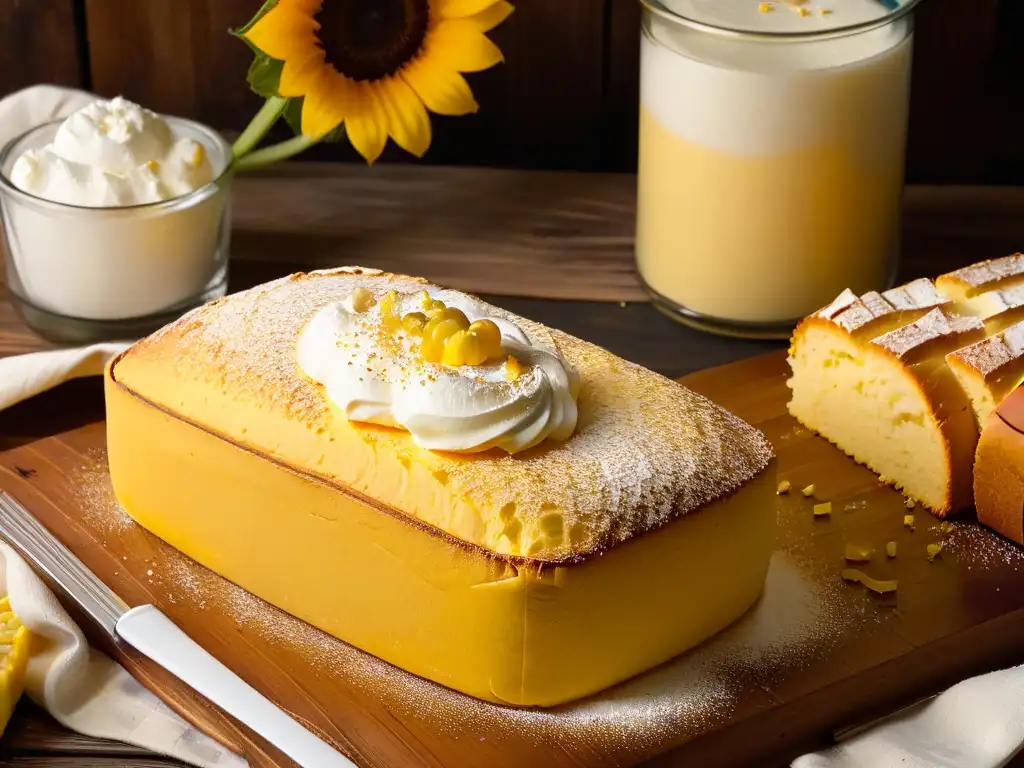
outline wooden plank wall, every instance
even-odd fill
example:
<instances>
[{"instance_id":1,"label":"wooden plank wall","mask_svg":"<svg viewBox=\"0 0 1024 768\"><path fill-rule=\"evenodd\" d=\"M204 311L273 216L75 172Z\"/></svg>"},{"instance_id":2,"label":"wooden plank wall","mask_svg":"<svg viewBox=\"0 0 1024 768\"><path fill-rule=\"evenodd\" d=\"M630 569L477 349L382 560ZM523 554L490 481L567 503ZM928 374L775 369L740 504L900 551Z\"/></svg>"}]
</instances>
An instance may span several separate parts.
<instances>
[{"instance_id":1,"label":"wooden plank wall","mask_svg":"<svg viewBox=\"0 0 1024 768\"><path fill-rule=\"evenodd\" d=\"M637 57L639 12L637 0L514 0L518 11L494 35L508 59L505 65L470 78L482 109L479 115L463 118L435 118L435 142L426 161L434 163L591 170L633 170L636 152ZM2 0L0 16L0 94L40 81L82 86L108 96L123 94L155 109L196 118L226 131L239 130L259 106L259 99L248 92L243 80L250 56L244 45L225 34L227 29L245 22L260 0ZM1024 0L924 0L918 12L908 177L914 183L1024 183L1024 47L1014 43L1024 35ZM334 147L315 150L311 157L354 160L351 149ZM388 151L385 160L408 160L398 151Z\"/></svg>"}]
</instances>

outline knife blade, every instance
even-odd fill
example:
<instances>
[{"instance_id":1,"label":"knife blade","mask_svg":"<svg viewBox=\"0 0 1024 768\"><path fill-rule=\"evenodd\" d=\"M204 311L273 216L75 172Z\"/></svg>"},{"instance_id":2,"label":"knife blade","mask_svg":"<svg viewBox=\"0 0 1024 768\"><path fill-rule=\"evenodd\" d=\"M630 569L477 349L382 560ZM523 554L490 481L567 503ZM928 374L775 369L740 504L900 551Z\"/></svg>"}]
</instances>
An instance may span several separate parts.
<instances>
[{"instance_id":1,"label":"knife blade","mask_svg":"<svg viewBox=\"0 0 1024 768\"><path fill-rule=\"evenodd\" d=\"M263 696L201 647L153 605L128 606L23 506L7 493L0 490L0 535L32 566L60 588L101 628L116 641L130 645L250 728L305 768L354 768L355 764Z\"/></svg>"}]
</instances>

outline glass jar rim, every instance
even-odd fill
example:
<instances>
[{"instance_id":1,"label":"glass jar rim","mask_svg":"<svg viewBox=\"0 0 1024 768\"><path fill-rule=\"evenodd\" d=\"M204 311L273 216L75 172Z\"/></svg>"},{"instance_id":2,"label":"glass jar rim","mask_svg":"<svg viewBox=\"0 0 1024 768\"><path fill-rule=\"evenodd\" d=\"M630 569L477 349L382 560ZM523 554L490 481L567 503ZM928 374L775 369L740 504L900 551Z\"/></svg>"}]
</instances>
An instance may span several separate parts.
<instances>
[{"instance_id":1,"label":"glass jar rim","mask_svg":"<svg viewBox=\"0 0 1024 768\"><path fill-rule=\"evenodd\" d=\"M9 140L0 151L0 185L7 192L33 203L76 211L117 212L157 211L163 208L174 208L191 199L206 196L219 190L234 171L234 163L231 145L214 129L202 123L184 118L164 114L162 118L172 124L176 123L186 125L202 134L219 147L226 160L223 168L210 182L187 193L164 200L121 206L86 206L51 200L28 192L16 186L8 176L4 169L13 151L28 137L47 128L63 123L66 118L57 119L36 125Z\"/></svg>"},{"instance_id":2,"label":"glass jar rim","mask_svg":"<svg viewBox=\"0 0 1024 768\"><path fill-rule=\"evenodd\" d=\"M897 9L881 17L825 30L793 31L762 31L739 29L713 24L686 16L671 9L661 0L638 0L641 6L650 13L670 22L730 40L739 41L783 43L821 41L845 37L884 27L908 16L922 0L908 0Z\"/></svg>"}]
</instances>

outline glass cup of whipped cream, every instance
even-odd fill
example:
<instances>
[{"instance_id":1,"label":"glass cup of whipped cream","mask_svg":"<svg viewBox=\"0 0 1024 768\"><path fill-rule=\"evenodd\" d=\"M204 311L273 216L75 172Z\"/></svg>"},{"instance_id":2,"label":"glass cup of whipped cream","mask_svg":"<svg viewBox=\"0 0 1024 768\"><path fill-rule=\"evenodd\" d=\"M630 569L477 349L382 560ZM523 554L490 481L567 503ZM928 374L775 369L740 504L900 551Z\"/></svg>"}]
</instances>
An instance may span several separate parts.
<instances>
[{"instance_id":1,"label":"glass cup of whipped cream","mask_svg":"<svg viewBox=\"0 0 1024 768\"><path fill-rule=\"evenodd\" d=\"M640 277L656 306L679 321L715 332L741 336L787 336L795 323L850 287L857 294L889 287L896 280L910 84L913 0L639 0L643 4L636 259Z\"/></svg>"},{"instance_id":2,"label":"glass cup of whipped cream","mask_svg":"<svg viewBox=\"0 0 1024 768\"><path fill-rule=\"evenodd\" d=\"M92 102L63 120L38 126L10 142L0 154L0 202L4 231L4 269L14 305L26 323L41 335L64 343L141 337L196 306L226 293L232 148L216 131L189 120L158 115L121 98Z\"/></svg>"}]
</instances>

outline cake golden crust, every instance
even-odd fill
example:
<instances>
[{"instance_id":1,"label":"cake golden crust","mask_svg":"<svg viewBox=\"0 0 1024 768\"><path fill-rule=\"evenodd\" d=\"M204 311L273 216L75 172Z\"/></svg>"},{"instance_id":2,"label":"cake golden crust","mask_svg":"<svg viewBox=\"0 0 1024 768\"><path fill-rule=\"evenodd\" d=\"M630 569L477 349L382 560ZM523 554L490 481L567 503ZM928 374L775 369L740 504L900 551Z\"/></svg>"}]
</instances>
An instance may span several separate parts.
<instances>
[{"instance_id":1,"label":"cake golden crust","mask_svg":"<svg viewBox=\"0 0 1024 768\"><path fill-rule=\"evenodd\" d=\"M170 413L272 460L368 498L339 468L347 461L332 444L338 429L357 429L368 450L414 462L428 469L446 495L479 514L478 526L455 525L443 503L414 510L376 499L377 508L398 507L391 512L513 562L564 563L579 561L731 494L768 467L773 452L761 433L694 392L579 339L492 307L493 314L516 323L531 337L552 342L581 375L580 418L574 435L564 443L550 441L513 457L493 450L471 457L420 450L405 432L372 426L354 426L331 405L319 386L301 374L294 356L299 333L318 310L363 286L372 292L429 290L444 299L444 291L420 279L355 268L345 268L288 277L205 305L131 348L113 365L112 374L122 387Z\"/></svg>"},{"instance_id":2,"label":"cake golden crust","mask_svg":"<svg viewBox=\"0 0 1024 768\"><path fill-rule=\"evenodd\" d=\"M1024 275L1024 254L1016 253L1008 256L977 263L940 276L935 280L940 290L958 290L969 296L995 287L1004 280Z\"/></svg>"}]
</instances>

